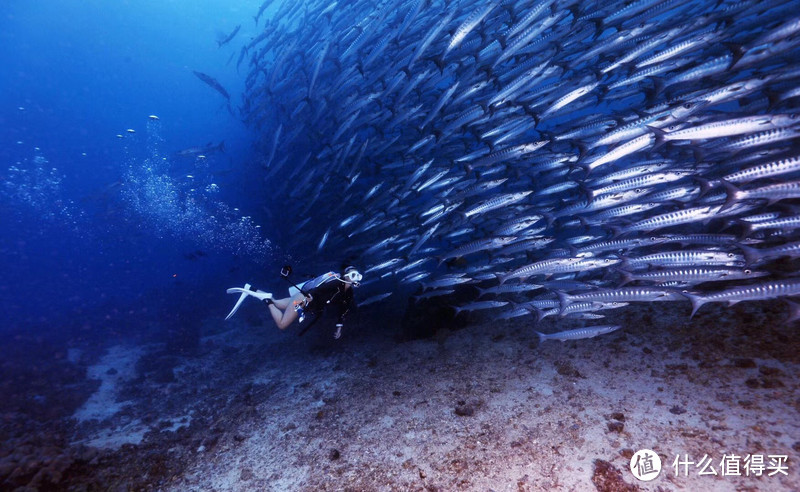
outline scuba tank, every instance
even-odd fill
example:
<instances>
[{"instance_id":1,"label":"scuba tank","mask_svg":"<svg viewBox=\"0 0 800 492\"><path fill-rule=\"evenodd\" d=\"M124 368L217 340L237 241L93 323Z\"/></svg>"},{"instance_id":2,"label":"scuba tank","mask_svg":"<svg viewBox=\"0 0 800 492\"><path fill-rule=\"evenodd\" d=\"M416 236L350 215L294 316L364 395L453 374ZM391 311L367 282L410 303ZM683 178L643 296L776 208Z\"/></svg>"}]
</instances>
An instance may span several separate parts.
<instances>
[{"instance_id":1,"label":"scuba tank","mask_svg":"<svg viewBox=\"0 0 800 492\"><path fill-rule=\"evenodd\" d=\"M290 296L293 296L302 290L307 292L319 286L332 280L340 278L338 274L333 272L328 272L315 278L298 285L297 287L293 286L289 288L289 292Z\"/></svg>"}]
</instances>

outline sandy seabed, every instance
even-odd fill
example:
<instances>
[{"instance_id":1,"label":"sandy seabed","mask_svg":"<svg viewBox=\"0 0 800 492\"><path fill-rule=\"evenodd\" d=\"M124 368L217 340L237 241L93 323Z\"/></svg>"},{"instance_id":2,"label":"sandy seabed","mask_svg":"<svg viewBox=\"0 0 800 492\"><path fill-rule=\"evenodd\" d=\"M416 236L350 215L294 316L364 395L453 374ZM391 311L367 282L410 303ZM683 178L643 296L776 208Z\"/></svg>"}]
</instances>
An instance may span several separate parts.
<instances>
[{"instance_id":1,"label":"sandy seabed","mask_svg":"<svg viewBox=\"0 0 800 492\"><path fill-rule=\"evenodd\" d=\"M65 422L71 436L61 453L71 457L55 479L44 476L32 487L83 490L466 490L800 490L800 329L781 323L786 309L779 303L704 307L692 321L687 318L688 305L662 304L609 312L607 322L621 323L624 329L595 339L540 344L530 319L492 321L485 315L472 317L470 327L455 331L441 330L429 339L399 342L367 314L337 342L322 322L301 339L291 332L264 334L272 325L254 326L243 321L207 320L199 355L177 358L158 346L114 347L87 367L87 376L101 381L94 393ZM641 449L653 449L663 461L659 477L646 483L635 479L629 468L631 455ZM675 455L697 464L706 454L716 475L701 475L696 464L674 470ZM765 468L761 476L747 476L746 455L763 455ZM536 328L548 332L576 327L579 323L547 318ZM740 475L723 474L722 455L737 455ZM786 456L784 468L770 466L771 456ZM5 453L3 470L12 470L8 460L21 455ZM21 486L6 475L0 484ZM98 414L105 399L106 416Z\"/></svg>"}]
</instances>

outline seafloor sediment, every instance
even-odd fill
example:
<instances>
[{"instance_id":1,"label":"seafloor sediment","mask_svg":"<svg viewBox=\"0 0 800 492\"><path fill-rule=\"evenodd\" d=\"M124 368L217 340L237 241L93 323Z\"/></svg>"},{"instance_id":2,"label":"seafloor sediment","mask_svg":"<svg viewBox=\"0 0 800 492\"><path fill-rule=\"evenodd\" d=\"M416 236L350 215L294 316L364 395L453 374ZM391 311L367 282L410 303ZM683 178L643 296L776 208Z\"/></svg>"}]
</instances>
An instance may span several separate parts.
<instances>
[{"instance_id":1,"label":"seafloor sediment","mask_svg":"<svg viewBox=\"0 0 800 492\"><path fill-rule=\"evenodd\" d=\"M341 341L334 341L322 322L304 338L243 321L207 320L199 349L191 356L175 356L160 345L107 347L107 351L59 363L85 378L59 379L37 393L80 391L68 415L37 415L26 422L24 409L4 406L0 480L3 489L22 488L92 490L590 490L635 490L800 490L800 391L800 330L781 322L787 313L781 303L704 307L692 321L687 318L688 307L666 303L610 312L608 321L623 323L623 330L595 339L539 344L530 319L499 321L475 317L469 327L455 331L439 330L430 338L398 342L403 327L362 312ZM740 476L721 475L720 459L728 455L760 455L787 455L786 475L766 467L761 477L747 476L741 460ZM631 454L642 448L654 449L664 464L659 478L639 483L628 470ZM697 463L707 454L717 475L702 475L695 465L677 474L672 466L676 455ZM537 327L547 332L577 326L549 317Z\"/></svg>"}]
</instances>

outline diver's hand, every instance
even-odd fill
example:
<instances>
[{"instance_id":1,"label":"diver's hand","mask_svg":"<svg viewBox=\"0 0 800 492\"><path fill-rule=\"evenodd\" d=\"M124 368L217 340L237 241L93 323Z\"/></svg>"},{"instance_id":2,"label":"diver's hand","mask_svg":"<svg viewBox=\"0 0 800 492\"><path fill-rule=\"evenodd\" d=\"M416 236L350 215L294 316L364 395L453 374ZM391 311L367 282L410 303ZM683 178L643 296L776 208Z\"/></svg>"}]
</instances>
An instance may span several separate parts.
<instances>
[{"instance_id":1,"label":"diver's hand","mask_svg":"<svg viewBox=\"0 0 800 492\"><path fill-rule=\"evenodd\" d=\"M335 325L337 329L335 333L334 334L334 339L338 339L341 337L341 333L343 326L343 324L339 323Z\"/></svg>"}]
</instances>

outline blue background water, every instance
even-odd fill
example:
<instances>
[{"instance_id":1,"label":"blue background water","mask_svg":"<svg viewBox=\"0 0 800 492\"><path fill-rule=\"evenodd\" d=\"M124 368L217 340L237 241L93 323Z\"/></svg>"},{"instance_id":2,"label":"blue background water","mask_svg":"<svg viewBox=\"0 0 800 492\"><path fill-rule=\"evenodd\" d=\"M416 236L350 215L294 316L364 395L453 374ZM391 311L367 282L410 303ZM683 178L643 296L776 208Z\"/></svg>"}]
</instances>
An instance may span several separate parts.
<instances>
[{"instance_id":1,"label":"blue background water","mask_svg":"<svg viewBox=\"0 0 800 492\"><path fill-rule=\"evenodd\" d=\"M251 138L243 124L229 113L222 97L192 74L193 69L214 76L231 93L234 106L244 81L235 68L239 46L252 36L259 1L205 1L199 9L195 1L84 1L4 1L0 19L0 168L0 308L7 317L0 330L39 329L72 332L77 328L139 332L151 321L165 324L165 313L198 319L209 309L225 308L224 281L254 267L264 267L267 257L236 257L224 243L243 241L241 228L226 232L226 222L236 222L237 217L219 217L216 226L197 226L208 238L186 224L202 222L221 205L258 219L258 197L248 192L247 177ZM175 225L168 207L139 210L123 199L131 177L155 162L177 192L172 207L187 215ZM173 156L179 149L225 141L226 152L201 161ZM243 27L233 42L219 49L216 41L218 33L230 33L238 23ZM198 196L212 182L219 185L219 192ZM185 204L200 201L202 206L189 216ZM155 123L147 118L152 113L161 119Z\"/></svg>"}]
</instances>

